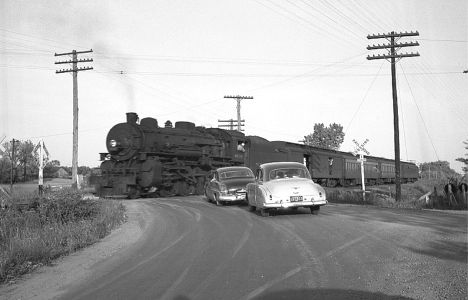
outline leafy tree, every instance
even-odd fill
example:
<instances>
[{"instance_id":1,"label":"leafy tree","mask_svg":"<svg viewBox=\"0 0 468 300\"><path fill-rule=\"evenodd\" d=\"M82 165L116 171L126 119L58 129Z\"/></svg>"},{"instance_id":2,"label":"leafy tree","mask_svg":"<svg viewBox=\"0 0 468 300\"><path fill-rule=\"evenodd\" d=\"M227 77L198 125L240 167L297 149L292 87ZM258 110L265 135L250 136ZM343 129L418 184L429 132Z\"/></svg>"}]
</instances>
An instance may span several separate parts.
<instances>
[{"instance_id":1,"label":"leafy tree","mask_svg":"<svg viewBox=\"0 0 468 300\"><path fill-rule=\"evenodd\" d=\"M85 175L91 174L91 168L87 166L78 166L78 174Z\"/></svg>"},{"instance_id":2,"label":"leafy tree","mask_svg":"<svg viewBox=\"0 0 468 300\"><path fill-rule=\"evenodd\" d=\"M468 153L464 155L467 157L463 158L457 158L456 161L460 161L460 162L464 163L464 165L466 166L462 167L463 172L468 173ZM464 148L468 150L468 140L463 142L466 146Z\"/></svg>"},{"instance_id":3,"label":"leafy tree","mask_svg":"<svg viewBox=\"0 0 468 300\"><path fill-rule=\"evenodd\" d=\"M0 153L2 162L0 165L0 181L3 182L10 182L11 178L11 174L10 172L12 165L14 170L13 177L13 181L15 181L18 162L18 158L17 151L15 151L15 156L13 161L12 158L12 144L9 142L4 142L2 146L4 150ZM16 144L15 148L18 145Z\"/></svg>"},{"instance_id":4,"label":"leafy tree","mask_svg":"<svg viewBox=\"0 0 468 300\"><path fill-rule=\"evenodd\" d=\"M55 176L55 172L60 168L60 161L56 160L52 160L52 161L47 162L44 168L44 177L51 178Z\"/></svg>"},{"instance_id":5,"label":"leafy tree","mask_svg":"<svg viewBox=\"0 0 468 300\"><path fill-rule=\"evenodd\" d=\"M326 128L323 123L316 123L314 126L314 132L304 137L304 144L320 148L328 149L337 150L339 149L344 140L345 133L343 131L343 126L335 123L331 124Z\"/></svg>"},{"instance_id":6,"label":"leafy tree","mask_svg":"<svg viewBox=\"0 0 468 300\"><path fill-rule=\"evenodd\" d=\"M35 161L33 152L34 148L34 144L29 140L22 142L21 140L18 145L18 149L17 153L18 161L21 167L22 167L23 175L23 181L27 181L28 179L28 174L30 178L34 172L35 174L37 170L37 166L35 165Z\"/></svg>"},{"instance_id":7,"label":"leafy tree","mask_svg":"<svg viewBox=\"0 0 468 300\"><path fill-rule=\"evenodd\" d=\"M459 174L455 170L451 169L448 161L437 161L433 162L429 162L423 163L420 166L421 178L427 178L440 179L445 180L453 178L458 178Z\"/></svg>"}]
</instances>

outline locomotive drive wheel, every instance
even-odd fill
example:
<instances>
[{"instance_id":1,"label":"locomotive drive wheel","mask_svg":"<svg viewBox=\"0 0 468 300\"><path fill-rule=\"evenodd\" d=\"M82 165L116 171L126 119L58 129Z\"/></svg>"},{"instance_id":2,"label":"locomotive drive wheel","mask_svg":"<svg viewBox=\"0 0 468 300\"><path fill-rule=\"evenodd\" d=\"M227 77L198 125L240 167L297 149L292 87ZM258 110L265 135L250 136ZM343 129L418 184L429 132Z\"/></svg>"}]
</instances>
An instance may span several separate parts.
<instances>
[{"instance_id":1,"label":"locomotive drive wheel","mask_svg":"<svg viewBox=\"0 0 468 300\"><path fill-rule=\"evenodd\" d=\"M196 193L196 189L195 185L192 185L192 184L188 186L188 194L190 195L194 195Z\"/></svg>"},{"instance_id":2,"label":"locomotive drive wheel","mask_svg":"<svg viewBox=\"0 0 468 300\"><path fill-rule=\"evenodd\" d=\"M319 214L320 206L315 206L317 207L310 207L311 214L316 215L318 215Z\"/></svg>"},{"instance_id":3,"label":"locomotive drive wheel","mask_svg":"<svg viewBox=\"0 0 468 300\"><path fill-rule=\"evenodd\" d=\"M270 214L269 210L265 209L266 208L261 208L260 211L261 216L264 217L269 217L270 215Z\"/></svg>"},{"instance_id":4,"label":"locomotive drive wheel","mask_svg":"<svg viewBox=\"0 0 468 300\"><path fill-rule=\"evenodd\" d=\"M197 178L196 187L196 191L197 195L202 195L205 191L205 178L201 176Z\"/></svg>"},{"instance_id":5,"label":"locomotive drive wheel","mask_svg":"<svg viewBox=\"0 0 468 300\"><path fill-rule=\"evenodd\" d=\"M140 197L140 192L137 187L133 186L129 186L131 187L128 187L128 196L126 196L130 199L136 199Z\"/></svg>"}]
</instances>

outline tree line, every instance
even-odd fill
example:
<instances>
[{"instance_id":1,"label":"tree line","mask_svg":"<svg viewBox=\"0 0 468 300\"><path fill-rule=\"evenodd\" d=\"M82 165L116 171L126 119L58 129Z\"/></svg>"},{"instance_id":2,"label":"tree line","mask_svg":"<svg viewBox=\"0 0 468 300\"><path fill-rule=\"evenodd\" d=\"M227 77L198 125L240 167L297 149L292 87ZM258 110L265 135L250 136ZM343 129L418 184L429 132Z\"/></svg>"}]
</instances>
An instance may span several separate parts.
<instances>
[{"instance_id":1,"label":"tree line","mask_svg":"<svg viewBox=\"0 0 468 300\"><path fill-rule=\"evenodd\" d=\"M39 153L34 151L35 145L29 140L24 141L15 141L15 152L13 157L13 148L11 142L4 142L0 148L0 183L10 183L12 177L11 170L13 166L13 182L27 182L38 178L39 166ZM50 160L47 156L44 159L44 168L43 172L44 178L52 178L57 177L57 171L62 167L71 177L71 167L61 166L59 160ZM85 166L80 166L77 173L85 175L90 174L92 168Z\"/></svg>"}]
</instances>

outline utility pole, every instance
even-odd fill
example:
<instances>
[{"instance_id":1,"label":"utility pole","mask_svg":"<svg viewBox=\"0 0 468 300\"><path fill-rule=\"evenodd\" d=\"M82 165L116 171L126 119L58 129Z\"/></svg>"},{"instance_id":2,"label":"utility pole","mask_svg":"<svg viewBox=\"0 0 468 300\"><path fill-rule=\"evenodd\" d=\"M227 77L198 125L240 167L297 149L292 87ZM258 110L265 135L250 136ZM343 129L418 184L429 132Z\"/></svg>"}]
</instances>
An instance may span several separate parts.
<instances>
[{"instance_id":1,"label":"utility pole","mask_svg":"<svg viewBox=\"0 0 468 300\"><path fill-rule=\"evenodd\" d=\"M220 128L225 127L229 128L229 130L234 130L234 125L237 121L233 119L225 120L219 120L218 118L218 122L221 123L230 123L228 124L218 124L219 129ZM244 123L242 123L243 122L245 122L245 120L241 120L241 127L242 126L244 126ZM239 130L242 131L243 131L243 129Z\"/></svg>"},{"instance_id":2,"label":"utility pole","mask_svg":"<svg viewBox=\"0 0 468 300\"><path fill-rule=\"evenodd\" d=\"M395 201L401 201L401 189L400 166L400 155L399 132L398 104L397 99L396 74L396 59L400 60L402 58L419 56L419 53L412 53L398 54L396 51L404 47L419 46L418 42L395 43L395 39L398 41L401 37L419 36L419 32L405 32L397 33L393 31L391 33L385 34L368 35L367 39L377 39L386 38L389 44L366 46L368 50L384 49L388 50L388 54L381 54L369 56L366 58L369 60L383 59L390 60L391 65L392 83L393 106L394 126L395 169L395 180L396 190Z\"/></svg>"},{"instance_id":3,"label":"utility pole","mask_svg":"<svg viewBox=\"0 0 468 300\"><path fill-rule=\"evenodd\" d=\"M13 192L14 167L15 163L15 146L16 142L20 142L18 140L12 139L11 144L12 144L11 155L11 160L10 177L10 194L14 193Z\"/></svg>"},{"instance_id":4,"label":"utility pole","mask_svg":"<svg viewBox=\"0 0 468 300\"><path fill-rule=\"evenodd\" d=\"M224 96L224 98L236 99L237 101L237 129L240 133L241 129L241 121L242 123L240 111L241 107L240 104L241 100L246 99L253 99L253 97L251 96L242 96L236 95L238 96Z\"/></svg>"},{"instance_id":5,"label":"utility pole","mask_svg":"<svg viewBox=\"0 0 468 300\"><path fill-rule=\"evenodd\" d=\"M72 69L65 69L57 70L55 74L63 73L72 72L73 78L73 146L72 169L72 187L76 189L78 186L77 180L78 174L77 175L78 163L78 86L77 75L79 71L92 70L94 67L78 67L77 64L84 62L93 62L93 58L77 59L78 54L91 53L94 51L92 49L85 51L78 51L74 50L68 53L61 53L59 54L55 53L55 57L56 56L72 55L72 60L55 62L55 64L72 64Z\"/></svg>"}]
</instances>

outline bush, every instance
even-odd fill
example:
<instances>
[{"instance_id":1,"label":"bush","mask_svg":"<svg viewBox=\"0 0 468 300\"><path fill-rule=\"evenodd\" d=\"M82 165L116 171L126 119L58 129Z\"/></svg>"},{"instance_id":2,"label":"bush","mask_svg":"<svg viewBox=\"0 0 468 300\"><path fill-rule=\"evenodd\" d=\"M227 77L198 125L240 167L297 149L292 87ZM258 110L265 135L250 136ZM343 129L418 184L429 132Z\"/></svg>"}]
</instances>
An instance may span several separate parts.
<instances>
[{"instance_id":1,"label":"bush","mask_svg":"<svg viewBox=\"0 0 468 300\"><path fill-rule=\"evenodd\" d=\"M14 277L25 273L41 264L47 264L53 259L72 252L95 242L109 234L111 230L125 221L124 208L121 202L117 202L110 200L82 200L83 196L80 192L68 189L48 193L41 198L32 193L28 198L23 195L19 198L12 197L9 208L0 211L0 282L4 282Z\"/></svg>"},{"instance_id":2,"label":"bush","mask_svg":"<svg viewBox=\"0 0 468 300\"><path fill-rule=\"evenodd\" d=\"M326 189L327 200L333 203L345 203L365 205L372 205L389 208L414 208L419 209L423 207L423 202L418 201L419 197L425 193L415 191L406 184L402 184L402 200L398 202L395 201L395 186L376 186L366 187L366 195L364 201L361 189L347 189L331 188Z\"/></svg>"}]
</instances>

